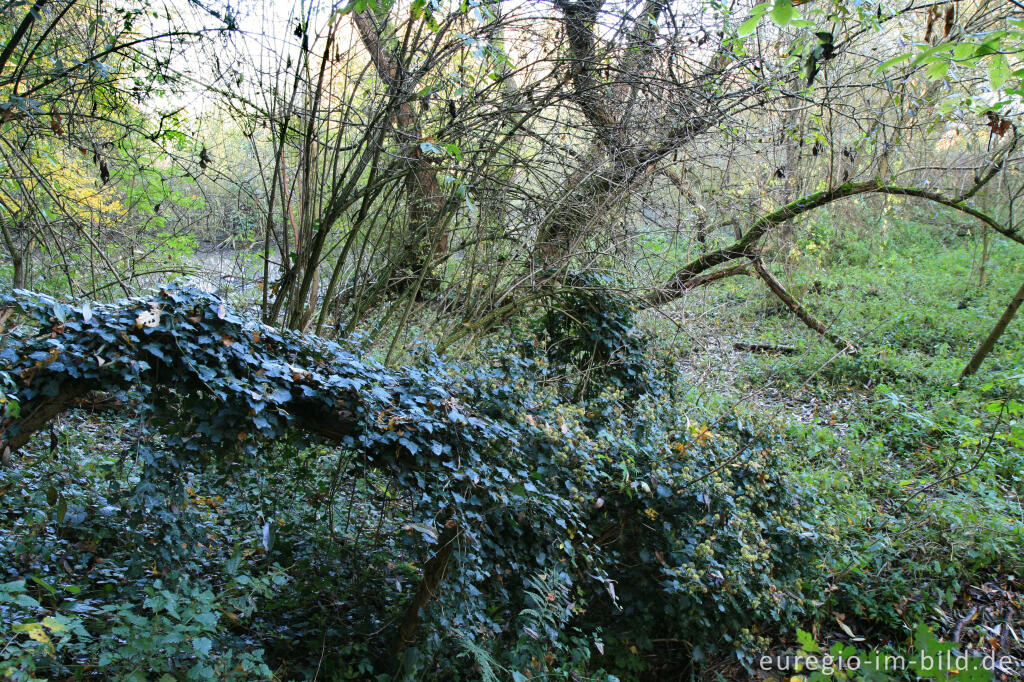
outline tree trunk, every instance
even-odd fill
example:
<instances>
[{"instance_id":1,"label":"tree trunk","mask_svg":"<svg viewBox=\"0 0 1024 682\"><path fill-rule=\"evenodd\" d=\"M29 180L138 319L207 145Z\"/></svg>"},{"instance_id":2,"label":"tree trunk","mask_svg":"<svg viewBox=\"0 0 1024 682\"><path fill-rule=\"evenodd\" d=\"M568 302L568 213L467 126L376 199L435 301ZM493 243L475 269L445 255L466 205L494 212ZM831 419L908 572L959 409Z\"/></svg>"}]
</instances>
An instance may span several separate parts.
<instances>
[{"instance_id":1,"label":"tree trunk","mask_svg":"<svg viewBox=\"0 0 1024 682\"><path fill-rule=\"evenodd\" d=\"M986 226L982 226L982 251L979 266L979 287L984 287L986 283L986 271L989 259L990 241L990 232Z\"/></svg>"},{"instance_id":2,"label":"tree trunk","mask_svg":"<svg viewBox=\"0 0 1024 682\"><path fill-rule=\"evenodd\" d=\"M988 355L1011 321L1024 300L1024 282L1020 287L1000 318L987 336L981 343L971 359L961 374L961 378L967 377L974 374Z\"/></svg>"},{"instance_id":3,"label":"tree trunk","mask_svg":"<svg viewBox=\"0 0 1024 682\"><path fill-rule=\"evenodd\" d=\"M818 320L812 315L791 295L785 289L781 283L766 267L759 256L751 261L758 275L766 284L770 291L778 297L794 314L810 328L825 338L838 350L842 352L853 352L854 345L830 331Z\"/></svg>"},{"instance_id":4,"label":"tree trunk","mask_svg":"<svg viewBox=\"0 0 1024 682\"><path fill-rule=\"evenodd\" d=\"M13 289L25 289L25 261L21 253L16 252L11 254L13 266L12 285Z\"/></svg>"},{"instance_id":5,"label":"tree trunk","mask_svg":"<svg viewBox=\"0 0 1024 682\"><path fill-rule=\"evenodd\" d=\"M407 606L395 637L389 649L388 656L395 671L400 672L402 668L402 655L406 648L415 642L416 632L422 622L425 611L436 594L447 571L454 548L459 526L455 520L448 518L438 539L438 551L426 561L423 567L423 574L416 592Z\"/></svg>"},{"instance_id":6,"label":"tree trunk","mask_svg":"<svg viewBox=\"0 0 1024 682\"><path fill-rule=\"evenodd\" d=\"M12 289L24 289L27 285L27 278L32 256L34 236L25 229L24 223L20 221L12 225L0 218L0 234L10 256L12 264ZM23 241L20 237L25 237Z\"/></svg>"},{"instance_id":7,"label":"tree trunk","mask_svg":"<svg viewBox=\"0 0 1024 682\"><path fill-rule=\"evenodd\" d=\"M399 91L397 96L403 98L398 106L395 117L398 138L404 142L402 156L410 161L405 180L409 217L409 225L405 243L400 245L395 270L401 276L401 270L406 269L416 275L431 262L433 256L442 256L448 249L444 212L447 199L438 179L435 164L420 146L423 134L408 92ZM366 11L352 14L352 19L362 43L370 55L378 76L388 82L401 78L401 55L395 54L384 45L387 26L386 13L378 15Z\"/></svg>"}]
</instances>

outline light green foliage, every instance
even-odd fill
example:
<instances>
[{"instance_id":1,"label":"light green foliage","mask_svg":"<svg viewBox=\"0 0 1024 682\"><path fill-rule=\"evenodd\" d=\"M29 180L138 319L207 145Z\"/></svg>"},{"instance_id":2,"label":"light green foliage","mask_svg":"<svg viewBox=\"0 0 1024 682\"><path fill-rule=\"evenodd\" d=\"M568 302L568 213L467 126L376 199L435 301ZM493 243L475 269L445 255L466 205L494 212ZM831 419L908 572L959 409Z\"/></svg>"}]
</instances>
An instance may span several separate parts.
<instances>
[{"instance_id":1,"label":"light green foliage","mask_svg":"<svg viewBox=\"0 0 1024 682\"><path fill-rule=\"evenodd\" d=\"M907 220L879 226L860 240L824 221L812 223L798 236L787 285L821 320L859 345L857 356L841 356L782 309L768 307L755 282L736 279L711 300L721 305L710 333L768 343L797 345L802 352L792 357L741 355L734 373L723 376L718 395L705 396L710 413L751 390L769 391L773 399L757 398L745 408L760 416L773 413L785 434L788 466L817 490L821 500L815 509L817 531L831 538L839 550L822 569L833 585L818 608L822 618L840 611L863 625L871 645L883 633L902 641L908 625L933 620L935 607L948 610L967 585L1024 569L1024 533L1019 504L1024 457L1021 416L1021 353L1024 348L1024 327L1016 319L999 342L981 377L958 384L959 371L1024 277L1017 246L995 245L990 255L988 285L977 286L977 246L945 225L934 226Z\"/></svg>"}]
</instances>

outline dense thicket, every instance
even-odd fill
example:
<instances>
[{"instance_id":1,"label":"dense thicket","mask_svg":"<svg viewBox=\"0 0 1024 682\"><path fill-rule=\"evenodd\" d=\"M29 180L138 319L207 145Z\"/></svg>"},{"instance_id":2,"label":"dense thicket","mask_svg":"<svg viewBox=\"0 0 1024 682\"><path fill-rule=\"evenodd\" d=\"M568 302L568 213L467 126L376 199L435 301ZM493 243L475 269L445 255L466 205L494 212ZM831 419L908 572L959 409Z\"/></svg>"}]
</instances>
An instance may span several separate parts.
<instances>
[{"instance_id":1,"label":"dense thicket","mask_svg":"<svg viewBox=\"0 0 1024 682\"><path fill-rule=\"evenodd\" d=\"M1014 15L975 1L928 7L781 2L748 7L643 3L466 4L254 6L144 9L67 2L3 14L8 35L0 85L6 93L0 226L14 286L103 298L129 293L170 275L208 272L210 284L274 325L340 338L367 328L392 358L424 331L464 348L566 286L566 273L595 269L651 306L666 307L698 288L741 274L756 274L814 329L823 324L756 261L789 267L796 227L822 209L887 217L923 200L972 217L986 256L992 234L1020 241L1015 206L1020 194L1014 118L1019 82L1012 60L1022 41ZM858 218L851 238L870 238L874 225ZM188 96L198 103L191 109L170 104Z\"/></svg>"},{"instance_id":2,"label":"dense thicket","mask_svg":"<svg viewBox=\"0 0 1024 682\"><path fill-rule=\"evenodd\" d=\"M768 628L801 612L814 584L801 581L816 552L805 514L813 502L778 470L769 437L734 419L714 427L693 428L677 410L653 368L637 360L628 368L629 382L590 372L585 402L563 402L541 386L547 376L566 371L564 364L504 353L490 366L458 366L430 356L402 371L387 370L355 349L242 320L217 299L188 289L170 288L153 297L83 308L28 295L4 303L32 320L2 352L16 385L20 414L5 419L1 438L6 461L38 430L88 392L100 391L133 405L138 418L129 457L145 464L123 507L133 531L159 539L137 562L159 561L170 582L202 578L191 560L206 540L185 487L186 473L198 465L215 467L227 475L269 462L253 455L263 444L310 438L337 444L339 486L373 468L395 482L395 524L411 531L396 550L412 558L431 551L418 592L367 615L383 625L369 652L381 670L394 666L410 674L427 666L459 676L450 648L480 647L502 665L546 670L576 660L612 661L632 646L685 632L688 648L676 654L681 662L698 652L735 651L749 662L756 639L750 628ZM630 352L628 328L604 330L615 352ZM572 649L558 662L530 657L553 646ZM94 634L112 623L100 617L75 620ZM592 295L586 304L592 315L603 314ZM568 333L557 340L581 344ZM58 667L74 663L58 657Z\"/></svg>"}]
</instances>

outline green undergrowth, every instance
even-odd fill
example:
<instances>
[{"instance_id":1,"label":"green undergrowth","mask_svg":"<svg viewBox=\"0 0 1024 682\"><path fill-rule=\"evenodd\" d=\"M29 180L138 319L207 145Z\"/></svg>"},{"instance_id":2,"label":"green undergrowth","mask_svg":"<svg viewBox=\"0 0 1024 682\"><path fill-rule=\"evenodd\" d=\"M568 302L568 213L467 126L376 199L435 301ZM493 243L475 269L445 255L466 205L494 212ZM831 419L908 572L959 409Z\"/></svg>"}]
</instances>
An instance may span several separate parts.
<instances>
[{"instance_id":1,"label":"green undergrowth","mask_svg":"<svg viewBox=\"0 0 1024 682\"><path fill-rule=\"evenodd\" d=\"M815 507L816 528L834 538L836 551L827 558L827 592L808 628L842 618L875 645L906 643L917 624L934 618L934 608L947 609L968 584L1024 569L1024 512L1021 501L1024 460L1024 324L1015 319L977 376L958 382L961 369L1024 279L1024 263L1019 246L993 241L985 286L978 286L978 244L949 229L908 222L888 225L870 245L854 245L826 226L809 230L796 247L789 269L773 266L788 287L819 319L860 348L856 356L841 355L766 296L756 281L738 277L707 297L711 320L700 332L762 343L797 346L796 356L734 354L727 360L695 353L686 361L714 381L700 392L710 414L732 404L747 413L774 420L785 441L785 466L819 493L821 504Z\"/></svg>"},{"instance_id":2,"label":"green undergrowth","mask_svg":"<svg viewBox=\"0 0 1024 682\"><path fill-rule=\"evenodd\" d=\"M0 520L0 608L5 630L0 672L13 679L621 679L704 679L727 660L738 672L751 669L760 654L795 646L797 629L813 632L838 619L875 647L904 652L918 631L972 582L1024 569L1020 473L1023 465L1021 329L1012 326L978 377L958 385L959 368L1001 309L1021 274L1010 249L993 248L988 287L969 286L973 251L963 240L926 246L927 228L908 223L870 252L806 247L784 280L814 313L861 347L857 357L839 356L742 278L711 292L697 334L798 346L793 356L707 356L657 325L635 326L630 302L600 277L575 275L576 294L565 294L543 318L518 321L515 334L457 360L414 352L396 369L379 364L358 338L341 344L271 330L234 315L214 298L174 286L145 299L109 306L68 305L41 298L13 300L23 323L3 340L5 426L71 381L88 381L107 402L65 413L0 471L4 507ZM407 643L395 638L449 527L456 530L451 561ZM694 380L698 363L715 370L707 382Z\"/></svg>"}]
</instances>

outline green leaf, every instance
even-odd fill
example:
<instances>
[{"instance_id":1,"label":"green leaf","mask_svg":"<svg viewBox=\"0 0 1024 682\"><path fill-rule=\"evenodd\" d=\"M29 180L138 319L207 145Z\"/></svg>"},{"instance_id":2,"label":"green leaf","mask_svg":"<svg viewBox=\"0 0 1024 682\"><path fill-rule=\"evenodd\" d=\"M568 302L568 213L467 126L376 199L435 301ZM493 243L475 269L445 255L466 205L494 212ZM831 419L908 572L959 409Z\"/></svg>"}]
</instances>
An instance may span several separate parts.
<instances>
[{"instance_id":1,"label":"green leaf","mask_svg":"<svg viewBox=\"0 0 1024 682\"><path fill-rule=\"evenodd\" d=\"M983 43L977 46L974 55L975 58L999 53L1001 48L1001 36L994 36L996 37L991 37Z\"/></svg>"},{"instance_id":2,"label":"green leaf","mask_svg":"<svg viewBox=\"0 0 1024 682\"><path fill-rule=\"evenodd\" d=\"M449 143L444 145L446 151L450 154L455 157L457 161L462 162L461 148L457 144Z\"/></svg>"},{"instance_id":3,"label":"green leaf","mask_svg":"<svg viewBox=\"0 0 1024 682\"><path fill-rule=\"evenodd\" d=\"M14 600L15 603L21 606L32 609L37 608L40 606L39 602L26 594L19 594Z\"/></svg>"},{"instance_id":4,"label":"green leaf","mask_svg":"<svg viewBox=\"0 0 1024 682\"><path fill-rule=\"evenodd\" d=\"M803 652L814 653L819 651L820 649L818 645L811 634L802 630L797 630L797 638Z\"/></svg>"},{"instance_id":5,"label":"green leaf","mask_svg":"<svg viewBox=\"0 0 1024 682\"><path fill-rule=\"evenodd\" d=\"M739 27L737 33L739 37L746 37L754 33L763 15L753 15L743 22Z\"/></svg>"},{"instance_id":6,"label":"green leaf","mask_svg":"<svg viewBox=\"0 0 1024 682\"><path fill-rule=\"evenodd\" d=\"M192 641L193 648L197 654L203 657L208 656L214 642L211 639L204 637L199 637Z\"/></svg>"},{"instance_id":7,"label":"green leaf","mask_svg":"<svg viewBox=\"0 0 1024 682\"><path fill-rule=\"evenodd\" d=\"M36 576L31 576L31 580L42 587L47 590L51 596L55 596L56 592L55 588Z\"/></svg>"},{"instance_id":8,"label":"green leaf","mask_svg":"<svg viewBox=\"0 0 1024 682\"><path fill-rule=\"evenodd\" d=\"M977 45L973 43L958 43L953 52L955 60L960 61L970 59L974 57L977 49Z\"/></svg>"},{"instance_id":9,"label":"green leaf","mask_svg":"<svg viewBox=\"0 0 1024 682\"><path fill-rule=\"evenodd\" d=\"M914 63L915 66L932 62L939 58L939 56L947 52L952 52L955 48L955 44L949 43L946 43L931 47L923 51L915 58Z\"/></svg>"},{"instance_id":10,"label":"green leaf","mask_svg":"<svg viewBox=\"0 0 1024 682\"><path fill-rule=\"evenodd\" d=\"M772 19L778 26L783 27L788 25L792 20L794 13L794 8L792 4L792 0L776 0L773 8L770 13Z\"/></svg>"},{"instance_id":11,"label":"green leaf","mask_svg":"<svg viewBox=\"0 0 1024 682\"><path fill-rule=\"evenodd\" d=\"M47 628L54 632L66 632L68 628L54 617L48 616L42 620L42 624Z\"/></svg>"},{"instance_id":12,"label":"green leaf","mask_svg":"<svg viewBox=\"0 0 1024 682\"><path fill-rule=\"evenodd\" d=\"M931 80L940 80L945 78L948 72L951 63L944 61L938 61L931 64L925 73L926 77Z\"/></svg>"},{"instance_id":13,"label":"green leaf","mask_svg":"<svg viewBox=\"0 0 1024 682\"><path fill-rule=\"evenodd\" d=\"M874 70L875 73L879 73L895 65L911 59L913 55L909 53L905 54L902 54L885 61Z\"/></svg>"},{"instance_id":14,"label":"green leaf","mask_svg":"<svg viewBox=\"0 0 1024 682\"><path fill-rule=\"evenodd\" d=\"M989 64L988 72L991 89L997 91L1002 89L1011 76L1011 72L1006 55L1002 54L995 54L992 58Z\"/></svg>"}]
</instances>

